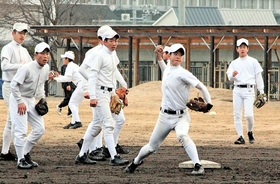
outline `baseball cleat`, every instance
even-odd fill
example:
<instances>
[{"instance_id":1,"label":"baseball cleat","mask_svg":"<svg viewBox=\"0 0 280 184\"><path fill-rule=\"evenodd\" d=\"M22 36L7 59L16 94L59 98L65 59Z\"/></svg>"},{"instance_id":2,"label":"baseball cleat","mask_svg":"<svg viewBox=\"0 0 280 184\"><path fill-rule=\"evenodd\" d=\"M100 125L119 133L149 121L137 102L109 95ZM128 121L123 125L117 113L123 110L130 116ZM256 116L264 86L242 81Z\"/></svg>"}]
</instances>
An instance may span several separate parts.
<instances>
[{"instance_id":1,"label":"baseball cleat","mask_svg":"<svg viewBox=\"0 0 280 184\"><path fill-rule=\"evenodd\" d=\"M116 150L118 154L128 154L129 152L130 151L126 149L118 144L117 143Z\"/></svg>"},{"instance_id":2,"label":"baseball cleat","mask_svg":"<svg viewBox=\"0 0 280 184\"><path fill-rule=\"evenodd\" d=\"M105 161L106 159L105 155L103 155L102 150L101 148L96 148L98 149L94 150L90 153L89 153L88 157L92 160L99 161Z\"/></svg>"},{"instance_id":3,"label":"baseball cleat","mask_svg":"<svg viewBox=\"0 0 280 184\"><path fill-rule=\"evenodd\" d=\"M198 163L196 163L194 167L194 170L190 173L193 175L201 175L205 174L205 173L204 169L202 165Z\"/></svg>"},{"instance_id":4,"label":"baseball cleat","mask_svg":"<svg viewBox=\"0 0 280 184\"><path fill-rule=\"evenodd\" d=\"M71 124L71 121L69 124L63 127L63 129L68 129L74 124Z\"/></svg>"},{"instance_id":5,"label":"baseball cleat","mask_svg":"<svg viewBox=\"0 0 280 184\"><path fill-rule=\"evenodd\" d=\"M245 144L245 141L243 137L241 136L233 143L236 144Z\"/></svg>"},{"instance_id":6,"label":"baseball cleat","mask_svg":"<svg viewBox=\"0 0 280 184\"><path fill-rule=\"evenodd\" d=\"M59 105L56 106L57 110L57 112L60 116L62 111L62 108L59 107Z\"/></svg>"},{"instance_id":7,"label":"baseball cleat","mask_svg":"<svg viewBox=\"0 0 280 184\"><path fill-rule=\"evenodd\" d=\"M82 127L82 123L81 122L77 122L77 121L68 128L70 129L74 129Z\"/></svg>"},{"instance_id":8,"label":"baseball cleat","mask_svg":"<svg viewBox=\"0 0 280 184\"><path fill-rule=\"evenodd\" d=\"M25 159L23 157L19 162L17 166L18 169L32 169L33 167L31 164L27 163Z\"/></svg>"},{"instance_id":9,"label":"baseball cleat","mask_svg":"<svg viewBox=\"0 0 280 184\"><path fill-rule=\"evenodd\" d=\"M139 166L144 162L142 161L138 164L134 164L134 159L124 170L124 172L129 173L134 173L134 172L138 166Z\"/></svg>"},{"instance_id":10,"label":"baseball cleat","mask_svg":"<svg viewBox=\"0 0 280 184\"><path fill-rule=\"evenodd\" d=\"M109 164L113 166L119 166L124 165L129 163L129 161L128 160L124 160L121 156L117 155L116 156L115 154L114 159L110 159L110 160Z\"/></svg>"},{"instance_id":11,"label":"baseball cleat","mask_svg":"<svg viewBox=\"0 0 280 184\"><path fill-rule=\"evenodd\" d=\"M79 143L78 141L77 144L79 148L80 150L83 144L83 140L85 139L80 139Z\"/></svg>"},{"instance_id":12,"label":"baseball cleat","mask_svg":"<svg viewBox=\"0 0 280 184\"><path fill-rule=\"evenodd\" d=\"M81 158L78 153L78 155L77 155L75 160L75 164L96 164L96 161L94 161L89 158L88 157L86 153L84 153L84 154Z\"/></svg>"},{"instance_id":13,"label":"baseball cleat","mask_svg":"<svg viewBox=\"0 0 280 184\"><path fill-rule=\"evenodd\" d=\"M14 154L12 154L9 150L7 154L5 154L1 153L0 158L0 160L11 161L16 161L17 160L17 156Z\"/></svg>"},{"instance_id":14,"label":"baseball cleat","mask_svg":"<svg viewBox=\"0 0 280 184\"><path fill-rule=\"evenodd\" d=\"M37 163L32 160L30 155L29 154L28 152L25 156L24 154L24 157L26 162L34 167L38 167L39 166L38 163Z\"/></svg>"},{"instance_id":15,"label":"baseball cleat","mask_svg":"<svg viewBox=\"0 0 280 184\"><path fill-rule=\"evenodd\" d=\"M106 158L110 158L110 156L111 158L110 153L107 147L103 146L105 147L100 148L102 149L102 153Z\"/></svg>"},{"instance_id":16,"label":"baseball cleat","mask_svg":"<svg viewBox=\"0 0 280 184\"><path fill-rule=\"evenodd\" d=\"M248 131L248 135L249 141L252 145L255 141L253 134L253 132L251 130L249 133Z\"/></svg>"}]
</instances>

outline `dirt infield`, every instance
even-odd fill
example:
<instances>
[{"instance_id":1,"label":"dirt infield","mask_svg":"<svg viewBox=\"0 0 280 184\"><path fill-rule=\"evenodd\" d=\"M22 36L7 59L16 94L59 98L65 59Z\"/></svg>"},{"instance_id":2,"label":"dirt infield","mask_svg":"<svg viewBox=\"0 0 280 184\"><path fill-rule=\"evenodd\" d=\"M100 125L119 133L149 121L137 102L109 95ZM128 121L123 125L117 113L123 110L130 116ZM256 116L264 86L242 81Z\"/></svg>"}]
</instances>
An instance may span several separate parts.
<instances>
[{"instance_id":1,"label":"dirt infield","mask_svg":"<svg viewBox=\"0 0 280 184\"><path fill-rule=\"evenodd\" d=\"M0 161L0 183L116 183L228 183L280 183L280 141L279 136L280 128L278 110L280 101L272 101L268 103L261 109L255 109L255 122L254 132L256 140L255 144L249 144L247 136L245 136L246 144L241 146L232 144L237 138L234 128L232 113L231 90L209 88L213 101L213 109L218 115L190 112L192 121L189 134L197 146L200 159L218 162L222 164L222 169L206 169L205 176L190 176L191 169L180 169L177 164L190 160L176 139L175 133L171 132L158 151L145 160L143 165L138 168L134 174L127 174L122 171L124 167L120 166L109 166L109 160L92 165L76 165L74 160L78 152L77 142L82 138L92 115L86 99L80 107L80 115L84 127L73 130L66 130L61 127L69 123L71 118L67 118L67 109L63 109L61 116L57 114L55 106L61 101L62 97L48 97L48 103L51 111L45 116L46 131L39 143L33 149L31 153L32 159L39 163L40 167L29 170L18 170L15 162ZM149 82L130 89L129 96L129 106L125 108L126 121L121 132L119 143L129 149L131 153L121 156L131 161L136 155L141 147L148 142L151 133L157 119L161 100L160 82ZM0 100L0 118L1 122L0 129L1 136L4 127L7 110L3 100ZM192 97L197 96L197 90L192 89ZM244 133L247 130L244 125ZM12 145L11 150L15 151Z\"/></svg>"}]
</instances>

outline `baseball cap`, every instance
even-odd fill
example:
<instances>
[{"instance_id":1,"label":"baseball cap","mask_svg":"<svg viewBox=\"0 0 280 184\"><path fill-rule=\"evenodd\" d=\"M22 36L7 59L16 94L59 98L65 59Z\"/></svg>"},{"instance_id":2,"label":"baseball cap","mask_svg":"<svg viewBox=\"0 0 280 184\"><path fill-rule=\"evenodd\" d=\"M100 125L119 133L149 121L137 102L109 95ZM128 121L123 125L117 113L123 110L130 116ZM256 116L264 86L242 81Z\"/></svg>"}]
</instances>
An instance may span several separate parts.
<instances>
[{"instance_id":1,"label":"baseball cap","mask_svg":"<svg viewBox=\"0 0 280 184\"><path fill-rule=\"evenodd\" d=\"M39 53L45 51L43 50L48 49L50 52L50 47L47 43L43 42L40 43L35 46L35 53Z\"/></svg>"},{"instance_id":2,"label":"baseball cap","mask_svg":"<svg viewBox=\"0 0 280 184\"><path fill-rule=\"evenodd\" d=\"M22 30L26 30L28 33L28 25L24 23L15 23L13 26L13 30L15 30L19 32L24 31Z\"/></svg>"},{"instance_id":3,"label":"baseball cap","mask_svg":"<svg viewBox=\"0 0 280 184\"><path fill-rule=\"evenodd\" d=\"M65 54L61 55L61 58L68 58L74 60L75 56L73 51L66 51Z\"/></svg>"},{"instance_id":4,"label":"baseball cap","mask_svg":"<svg viewBox=\"0 0 280 184\"><path fill-rule=\"evenodd\" d=\"M240 38L242 39L238 39L236 44L237 46L237 47L241 45L243 43L245 43L248 47L249 43L248 40L244 38Z\"/></svg>"},{"instance_id":5,"label":"baseball cap","mask_svg":"<svg viewBox=\"0 0 280 184\"><path fill-rule=\"evenodd\" d=\"M107 31L102 35L102 38L103 42L106 38L110 39L116 37L117 39L121 37L120 36L117 32L112 29Z\"/></svg>"},{"instance_id":6,"label":"baseball cap","mask_svg":"<svg viewBox=\"0 0 280 184\"><path fill-rule=\"evenodd\" d=\"M178 43L176 44L171 45L170 50L169 49L170 53L171 53L175 52L181 49L183 56L185 53L185 49L183 45Z\"/></svg>"},{"instance_id":7,"label":"baseball cap","mask_svg":"<svg viewBox=\"0 0 280 184\"><path fill-rule=\"evenodd\" d=\"M165 46L163 50L163 52L167 52L170 53L170 47L169 46Z\"/></svg>"},{"instance_id":8,"label":"baseball cap","mask_svg":"<svg viewBox=\"0 0 280 184\"><path fill-rule=\"evenodd\" d=\"M98 30L97 32L97 36L103 37L101 36L107 31L111 30L113 29L109 26L107 25L103 25L105 26L101 26Z\"/></svg>"}]
</instances>

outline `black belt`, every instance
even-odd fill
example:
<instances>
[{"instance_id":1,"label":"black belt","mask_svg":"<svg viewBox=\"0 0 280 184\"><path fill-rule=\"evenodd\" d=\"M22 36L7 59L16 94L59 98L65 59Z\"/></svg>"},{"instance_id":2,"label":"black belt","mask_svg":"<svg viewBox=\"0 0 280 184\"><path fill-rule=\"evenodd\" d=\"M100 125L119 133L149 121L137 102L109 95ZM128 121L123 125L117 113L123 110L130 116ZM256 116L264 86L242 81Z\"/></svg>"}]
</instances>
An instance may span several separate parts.
<instances>
[{"instance_id":1,"label":"black belt","mask_svg":"<svg viewBox=\"0 0 280 184\"><path fill-rule=\"evenodd\" d=\"M179 115L184 113L184 110L172 111L174 110L168 110L164 109L163 112L169 114L179 114ZM161 106L160 109L161 110L162 110Z\"/></svg>"},{"instance_id":2,"label":"black belt","mask_svg":"<svg viewBox=\"0 0 280 184\"><path fill-rule=\"evenodd\" d=\"M100 89L109 91L110 92L111 92L113 88L110 88L102 86L101 85Z\"/></svg>"},{"instance_id":3,"label":"black belt","mask_svg":"<svg viewBox=\"0 0 280 184\"><path fill-rule=\"evenodd\" d=\"M242 88L253 88L255 86L253 85L236 85L237 87Z\"/></svg>"}]
</instances>

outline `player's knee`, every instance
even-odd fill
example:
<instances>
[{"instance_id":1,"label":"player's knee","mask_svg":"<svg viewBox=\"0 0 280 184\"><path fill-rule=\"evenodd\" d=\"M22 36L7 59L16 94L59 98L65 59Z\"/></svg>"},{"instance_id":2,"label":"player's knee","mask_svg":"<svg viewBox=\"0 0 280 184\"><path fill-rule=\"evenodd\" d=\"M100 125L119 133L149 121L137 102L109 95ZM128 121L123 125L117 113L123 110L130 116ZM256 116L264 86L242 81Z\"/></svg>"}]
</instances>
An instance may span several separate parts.
<instances>
[{"instance_id":1,"label":"player's knee","mask_svg":"<svg viewBox=\"0 0 280 184\"><path fill-rule=\"evenodd\" d=\"M105 135L109 134L113 134L114 132L114 127L110 126L106 127L104 129L104 134L107 134Z\"/></svg>"},{"instance_id":2,"label":"player's knee","mask_svg":"<svg viewBox=\"0 0 280 184\"><path fill-rule=\"evenodd\" d=\"M179 142L184 146L182 147L185 147L192 143L192 141L190 137L188 135L184 134L179 134L181 135L177 135L177 138Z\"/></svg>"}]
</instances>

